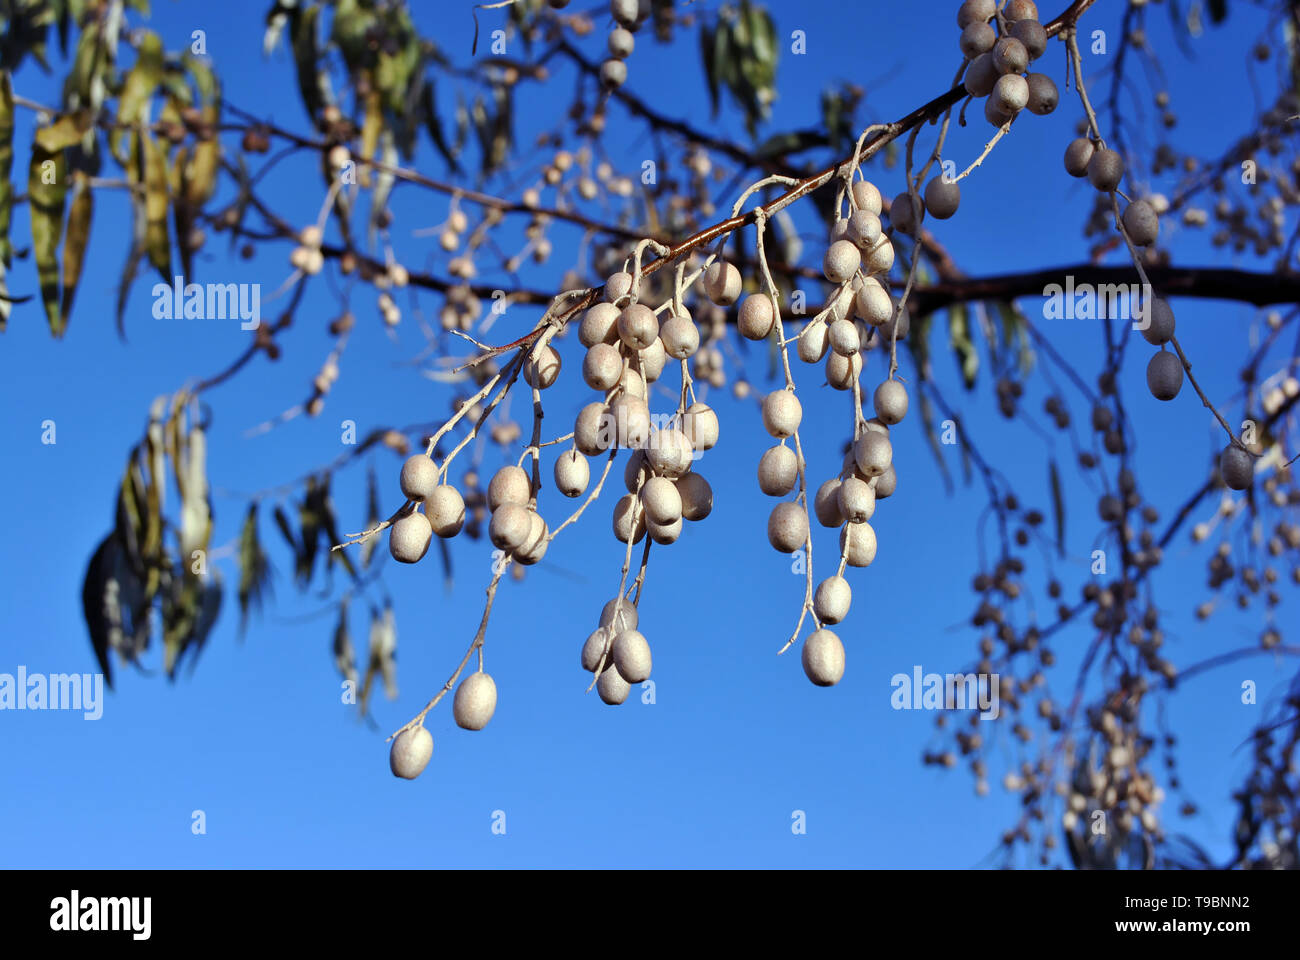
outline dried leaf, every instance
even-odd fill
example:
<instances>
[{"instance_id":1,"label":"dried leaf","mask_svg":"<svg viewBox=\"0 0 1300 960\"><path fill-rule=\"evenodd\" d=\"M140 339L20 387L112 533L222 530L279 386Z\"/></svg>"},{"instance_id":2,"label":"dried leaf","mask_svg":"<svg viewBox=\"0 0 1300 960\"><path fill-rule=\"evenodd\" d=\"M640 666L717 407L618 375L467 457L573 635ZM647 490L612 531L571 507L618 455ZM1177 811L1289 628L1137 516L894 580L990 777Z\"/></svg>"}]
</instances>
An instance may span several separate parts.
<instances>
[{"instance_id":1,"label":"dried leaf","mask_svg":"<svg viewBox=\"0 0 1300 960\"><path fill-rule=\"evenodd\" d=\"M250 607L261 608L264 588L269 588L270 576L269 560L260 542L258 527L258 505L255 500L249 506L241 532L238 555L239 559L240 579L237 593L240 612L239 632L242 637L246 629Z\"/></svg>"},{"instance_id":2,"label":"dried leaf","mask_svg":"<svg viewBox=\"0 0 1300 960\"><path fill-rule=\"evenodd\" d=\"M1058 468L1053 458L1049 463L1049 479L1052 498L1058 554L1063 557L1065 553L1065 515L1061 483Z\"/></svg>"}]
</instances>

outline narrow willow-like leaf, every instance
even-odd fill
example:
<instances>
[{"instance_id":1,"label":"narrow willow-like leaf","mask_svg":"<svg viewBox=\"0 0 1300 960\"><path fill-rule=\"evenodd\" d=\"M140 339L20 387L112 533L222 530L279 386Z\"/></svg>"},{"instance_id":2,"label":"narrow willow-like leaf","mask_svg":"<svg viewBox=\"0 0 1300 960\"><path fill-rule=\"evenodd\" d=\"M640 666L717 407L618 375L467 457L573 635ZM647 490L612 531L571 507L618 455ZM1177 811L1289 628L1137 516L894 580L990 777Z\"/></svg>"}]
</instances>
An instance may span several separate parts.
<instances>
[{"instance_id":1,"label":"narrow willow-like leaf","mask_svg":"<svg viewBox=\"0 0 1300 960\"><path fill-rule=\"evenodd\" d=\"M57 338L63 335L63 318L60 309L60 282L58 252L63 229L63 221L67 188L67 171L63 151L48 152L38 141L32 147L28 183L33 250L41 296L51 333Z\"/></svg>"},{"instance_id":2,"label":"narrow willow-like leaf","mask_svg":"<svg viewBox=\"0 0 1300 960\"><path fill-rule=\"evenodd\" d=\"M61 327L66 330L83 266L93 214L93 192L87 174L78 170L73 176L73 188L74 194L68 219L63 258L61 318Z\"/></svg>"}]
</instances>

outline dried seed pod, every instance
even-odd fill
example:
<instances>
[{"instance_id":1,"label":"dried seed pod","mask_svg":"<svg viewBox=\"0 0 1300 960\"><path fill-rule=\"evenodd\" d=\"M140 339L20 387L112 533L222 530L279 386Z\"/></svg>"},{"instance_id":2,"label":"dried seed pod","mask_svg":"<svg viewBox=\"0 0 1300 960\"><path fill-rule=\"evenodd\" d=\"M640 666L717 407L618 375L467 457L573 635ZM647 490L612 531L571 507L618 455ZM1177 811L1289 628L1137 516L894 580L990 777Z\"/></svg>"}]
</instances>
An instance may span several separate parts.
<instances>
[{"instance_id":1,"label":"dried seed pod","mask_svg":"<svg viewBox=\"0 0 1300 960\"><path fill-rule=\"evenodd\" d=\"M845 653L843 645L838 636L830 629L821 629L814 632L805 640L801 656L801 661L806 674L816 686L833 686L842 679L845 667Z\"/></svg>"},{"instance_id":2,"label":"dried seed pod","mask_svg":"<svg viewBox=\"0 0 1300 960\"><path fill-rule=\"evenodd\" d=\"M762 492L770 496L785 496L793 490L798 478L798 462L795 452L781 443L765 451L759 461L757 473L759 486Z\"/></svg>"},{"instance_id":3,"label":"dried seed pod","mask_svg":"<svg viewBox=\"0 0 1300 960\"><path fill-rule=\"evenodd\" d=\"M859 180L854 182L851 189L856 210L869 212L879 217L882 209L882 198L877 188L872 182L865 180Z\"/></svg>"},{"instance_id":4,"label":"dried seed pod","mask_svg":"<svg viewBox=\"0 0 1300 960\"><path fill-rule=\"evenodd\" d=\"M870 520L875 511L876 494L874 488L867 482L856 476L845 478L838 488L839 513L842 518L841 522L858 523Z\"/></svg>"},{"instance_id":5,"label":"dried seed pod","mask_svg":"<svg viewBox=\"0 0 1300 960\"><path fill-rule=\"evenodd\" d=\"M855 310L857 315L873 326L881 326L892 318L894 308L893 303L888 293L880 282L871 277L867 277L855 293Z\"/></svg>"},{"instance_id":6,"label":"dried seed pod","mask_svg":"<svg viewBox=\"0 0 1300 960\"><path fill-rule=\"evenodd\" d=\"M1122 158L1116 151L1106 148L1095 152L1087 165L1087 175L1089 180L1096 189L1105 192L1114 191L1119 185L1122 179L1124 171L1124 166Z\"/></svg>"},{"instance_id":7,"label":"dried seed pod","mask_svg":"<svg viewBox=\"0 0 1300 960\"><path fill-rule=\"evenodd\" d=\"M532 527L532 512L520 505L513 503L505 503L498 507L493 513L489 526L489 538L494 546L506 552L513 552L524 543Z\"/></svg>"},{"instance_id":8,"label":"dried seed pod","mask_svg":"<svg viewBox=\"0 0 1300 960\"><path fill-rule=\"evenodd\" d=\"M1018 40L1024 45L1030 61L1036 60L1045 53L1048 39L1045 28L1035 19L1019 19L1009 25L1008 34Z\"/></svg>"},{"instance_id":9,"label":"dried seed pod","mask_svg":"<svg viewBox=\"0 0 1300 960\"><path fill-rule=\"evenodd\" d=\"M1064 164L1067 172L1071 177L1081 178L1087 175L1089 164L1095 152L1094 144L1087 138L1081 137L1071 141L1066 150L1064 157Z\"/></svg>"},{"instance_id":10,"label":"dried seed pod","mask_svg":"<svg viewBox=\"0 0 1300 960\"><path fill-rule=\"evenodd\" d=\"M625 701L630 691L630 686L612 665L603 671L597 683L597 692L604 703L611 705L620 705Z\"/></svg>"},{"instance_id":11,"label":"dried seed pod","mask_svg":"<svg viewBox=\"0 0 1300 960\"><path fill-rule=\"evenodd\" d=\"M436 487L425 502L425 512L433 532L444 539L456 536L464 526L466 512L464 499L456 488L447 483Z\"/></svg>"},{"instance_id":12,"label":"dried seed pod","mask_svg":"<svg viewBox=\"0 0 1300 960\"><path fill-rule=\"evenodd\" d=\"M846 357L856 353L861 349L861 342L857 327L853 320L846 318L840 318L831 322L829 330L829 340L831 348L837 353Z\"/></svg>"},{"instance_id":13,"label":"dried seed pod","mask_svg":"<svg viewBox=\"0 0 1300 960\"><path fill-rule=\"evenodd\" d=\"M842 481L838 478L833 478L824 482L817 491L814 498L814 512L819 522L823 527L832 528L840 526L845 522L839 503L839 491Z\"/></svg>"},{"instance_id":14,"label":"dried seed pod","mask_svg":"<svg viewBox=\"0 0 1300 960\"><path fill-rule=\"evenodd\" d=\"M823 260L823 273L827 280L836 284L845 283L854 276L862 262L862 253L853 242L846 240L838 240L829 246Z\"/></svg>"},{"instance_id":15,"label":"dried seed pod","mask_svg":"<svg viewBox=\"0 0 1300 960\"><path fill-rule=\"evenodd\" d=\"M699 521L707 517L712 510L713 496L711 488L707 481L697 473L692 472L683 476L676 481L682 504L682 517L689 521Z\"/></svg>"},{"instance_id":16,"label":"dried seed pod","mask_svg":"<svg viewBox=\"0 0 1300 960\"><path fill-rule=\"evenodd\" d=\"M737 319L737 329L742 336L751 340L761 340L769 335L775 324L775 314L771 298L765 293L757 293L747 296L741 305Z\"/></svg>"},{"instance_id":17,"label":"dried seed pod","mask_svg":"<svg viewBox=\"0 0 1300 960\"><path fill-rule=\"evenodd\" d=\"M852 593L850 585L842 576L834 575L823 580L817 587L814 598L814 612L823 623L838 624L844 620L850 609Z\"/></svg>"},{"instance_id":18,"label":"dried seed pod","mask_svg":"<svg viewBox=\"0 0 1300 960\"><path fill-rule=\"evenodd\" d=\"M433 739L428 730L422 726L401 731L394 740L390 752L390 769L395 776L406 779L415 779L427 766L433 752Z\"/></svg>"},{"instance_id":19,"label":"dried seed pod","mask_svg":"<svg viewBox=\"0 0 1300 960\"><path fill-rule=\"evenodd\" d=\"M640 496L647 518L660 525L670 525L681 518L683 507L681 496L675 484L670 480L661 476L650 477L642 488Z\"/></svg>"},{"instance_id":20,"label":"dried seed pod","mask_svg":"<svg viewBox=\"0 0 1300 960\"><path fill-rule=\"evenodd\" d=\"M711 264L703 275L703 283L705 294L715 304L722 306L731 306L739 298L742 287L742 279L738 270L734 265L718 260Z\"/></svg>"},{"instance_id":21,"label":"dried seed pod","mask_svg":"<svg viewBox=\"0 0 1300 960\"><path fill-rule=\"evenodd\" d=\"M1144 200L1135 200L1126 207L1121 218L1124 228L1132 242L1139 247L1154 244L1159 234L1159 218L1151 204Z\"/></svg>"},{"instance_id":22,"label":"dried seed pod","mask_svg":"<svg viewBox=\"0 0 1300 960\"><path fill-rule=\"evenodd\" d=\"M1173 400L1180 392L1184 377L1184 370L1181 362L1173 353L1162 350L1152 356L1147 369L1147 381L1150 392L1156 399L1164 401Z\"/></svg>"},{"instance_id":23,"label":"dried seed pod","mask_svg":"<svg viewBox=\"0 0 1300 960\"><path fill-rule=\"evenodd\" d=\"M700 344L700 332L691 317L675 314L665 320L660 329L660 339L667 355L678 360L687 359L695 354Z\"/></svg>"},{"instance_id":24,"label":"dried seed pod","mask_svg":"<svg viewBox=\"0 0 1300 960\"><path fill-rule=\"evenodd\" d=\"M867 430L859 436L854 445L854 457L858 468L861 472L870 477L880 476L892 463L892 445L888 436L873 430Z\"/></svg>"},{"instance_id":25,"label":"dried seed pod","mask_svg":"<svg viewBox=\"0 0 1300 960\"><path fill-rule=\"evenodd\" d=\"M846 221L840 221L847 223L847 236L843 238L853 241L860 249L869 250L880 238L882 229L878 214L865 210L858 210Z\"/></svg>"},{"instance_id":26,"label":"dried seed pod","mask_svg":"<svg viewBox=\"0 0 1300 960\"><path fill-rule=\"evenodd\" d=\"M495 711L497 699L497 692L495 682L487 672L478 671L465 678L458 687L453 702L453 713L456 724L464 729L477 731L483 729L491 719Z\"/></svg>"},{"instance_id":27,"label":"dried seed pod","mask_svg":"<svg viewBox=\"0 0 1300 960\"><path fill-rule=\"evenodd\" d=\"M802 417L802 404L792 390L782 389L771 392L764 398L762 406L762 416L765 429L773 437L779 439L789 438L798 430Z\"/></svg>"},{"instance_id":28,"label":"dried seed pod","mask_svg":"<svg viewBox=\"0 0 1300 960\"><path fill-rule=\"evenodd\" d=\"M548 344L535 361L531 356L524 363L522 373L525 381L529 386L539 389L546 389L553 385L558 377L561 366L561 357L557 350Z\"/></svg>"},{"instance_id":29,"label":"dried seed pod","mask_svg":"<svg viewBox=\"0 0 1300 960\"><path fill-rule=\"evenodd\" d=\"M963 83L968 95L975 97L986 97L991 93L997 79L1000 74L993 61L993 51L977 55L967 67L964 76Z\"/></svg>"},{"instance_id":30,"label":"dried seed pod","mask_svg":"<svg viewBox=\"0 0 1300 960\"><path fill-rule=\"evenodd\" d=\"M1175 318L1171 307L1167 301L1161 298L1151 298L1148 305L1149 316L1147 320L1147 326L1141 331L1144 338L1153 345L1160 346L1171 340L1175 332Z\"/></svg>"},{"instance_id":31,"label":"dried seed pod","mask_svg":"<svg viewBox=\"0 0 1300 960\"><path fill-rule=\"evenodd\" d=\"M987 22L995 15L997 6L996 0L965 0L959 7L957 17L958 27L964 29L974 23L980 23Z\"/></svg>"},{"instance_id":32,"label":"dried seed pod","mask_svg":"<svg viewBox=\"0 0 1300 960\"><path fill-rule=\"evenodd\" d=\"M639 617L637 607L628 600L616 598L607 602L602 609L598 623L601 628L612 628L612 633L616 633L626 629L635 629L638 625Z\"/></svg>"},{"instance_id":33,"label":"dried seed pod","mask_svg":"<svg viewBox=\"0 0 1300 960\"><path fill-rule=\"evenodd\" d=\"M884 423L892 426L901 422L904 418L908 410L909 400L906 388L899 380L886 380L878 386L873 396L873 404L877 417Z\"/></svg>"},{"instance_id":34,"label":"dried seed pod","mask_svg":"<svg viewBox=\"0 0 1300 960\"><path fill-rule=\"evenodd\" d=\"M583 646L581 654L581 663L583 670L594 674L599 668L603 657L607 666L611 661L607 655L610 643L608 631L603 627L591 633Z\"/></svg>"},{"instance_id":35,"label":"dried seed pod","mask_svg":"<svg viewBox=\"0 0 1300 960\"><path fill-rule=\"evenodd\" d=\"M672 427L652 431L646 447L646 458L653 472L660 476L674 479L683 475L690 470L694 452L691 441L683 431Z\"/></svg>"},{"instance_id":36,"label":"dried seed pod","mask_svg":"<svg viewBox=\"0 0 1300 960\"><path fill-rule=\"evenodd\" d=\"M897 479L895 468L891 463L890 467L879 477L875 478L875 490L877 499L882 499L887 498L895 492L897 483Z\"/></svg>"},{"instance_id":37,"label":"dried seed pod","mask_svg":"<svg viewBox=\"0 0 1300 960\"><path fill-rule=\"evenodd\" d=\"M854 382L861 373L863 364L861 352L848 357L832 352L826 356L826 374L829 385L838 390L851 390Z\"/></svg>"},{"instance_id":38,"label":"dried seed pod","mask_svg":"<svg viewBox=\"0 0 1300 960\"><path fill-rule=\"evenodd\" d=\"M621 311L617 323L619 337L630 350L641 351L648 347L659 336L659 324L655 313L648 307L640 303L630 304Z\"/></svg>"},{"instance_id":39,"label":"dried seed pod","mask_svg":"<svg viewBox=\"0 0 1300 960\"><path fill-rule=\"evenodd\" d=\"M615 89L622 86L626 82L627 76L627 66L625 62L611 57L602 63L600 69L600 79L603 86L607 89Z\"/></svg>"},{"instance_id":40,"label":"dried seed pod","mask_svg":"<svg viewBox=\"0 0 1300 960\"><path fill-rule=\"evenodd\" d=\"M1054 112L1059 102L1059 91L1051 77L1040 73L1031 73L1025 78L1028 85L1028 98L1026 106L1030 113L1037 115L1047 115Z\"/></svg>"},{"instance_id":41,"label":"dried seed pod","mask_svg":"<svg viewBox=\"0 0 1300 960\"><path fill-rule=\"evenodd\" d=\"M997 41L991 53L992 63L997 73L1002 75L1013 74L1021 74L1025 72L1029 63L1029 57L1027 49L1021 41L1011 36L1005 36Z\"/></svg>"},{"instance_id":42,"label":"dried seed pod","mask_svg":"<svg viewBox=\"0 0 1300 960\"><path fill-rule=\"evenodd\" d=\"M882 236L878 242L867 251L863 264L863 268L868 277L878 274L888 273L895 261L895 249L890 239Z\"/></svg>"},{"instance_id":43,"label":"dried seed pod","mask_svg":"<svg viewBox=\"0 0 1300 960\"><path fill-rule=\"evenodd\" d=\"M613 304L629 295L632 289L633 278L631 274L625 271L620 271L608 276L603 292L606 300Z\"/></svg>"},{"instance_id":44,"label":"dried seed pod","mask_svg":"<svg viewBox=\"0 0 1300 960\"><path fill-rule=\"evenodd\" d=\"M1224 482L1230 489L1239 490L1244 490L1250 487L1253 481L1254 467L1253 457L1243 448L1234 443L1227 446L1222 453L1220 459L1220 471Z\"/></svg>"},{"instance_id":45,"label":"dried seed pod","mask_svg":"<svg viewBox=\"0 0 1300 960\"><path fill-rule=\"evenodd\" d=\"M610 302L598 302L587 310L579 327L579 341L586 347L590 348L599 343L614 344L619 340L617 324L621 311Z\"/></svg>"},{"instance_id":46,"label":"dried seed pod","mask_svg":"<svg viewBox=\"0 0 1300 960\"><path fill-rule=\"evenodd\" d=\"M960 202L960 183L941 174L930 180L925 189L925 203L926 211L932 216L938 219L947 219L953 216L957 210Z\"/></svg>"},{"instance_id":47,"label":"dried seed pod","mask_svg":"<svg viewBox=\"0 0 1300 960\"><path fill-rule=\"evenodd\" d=\"M422 513L412 512L395 522L390 528L390 553L395 560L404 563L416 563L425 555L432 538L433 531L428 519Z\"/></svg>"},{"instance_id":48,"label":"dried seed pod","mask_svg":"<svg viewBox=\"0 0 1300 960\"><path fill-rule=\"evenodd\" d=\"M813 320L804 326L797 338L797 352L800 359L806 363L817 363L825 356L828 345L828 326L824 320Z\"/></svg>"},{"instance_id":49,"label":"dried seed pod","mask_svg":"<svg viewBox=\"0 0 1300 960\"><path fill-rule=\"evenodd\" d=\"M707 404L697 401L688 406L683 415L682 431L696 451L707 451L717 444L719 436L719 423L717 415Z\"/></svg>"},{"instance_id":50,"label":"dried seed pod","mask_svg":"<svg viewBox=\"0 0 1300 960\"><path fill-rule=\"evenodd\" d=\"M587 456L595 456L608 450L614 440L614 426L605 403L594 402L584 406L575 420L574 435L574 443L580 453Z\"/></svg>"},{"instance_id":51,"label":"dried seed pod","mask_svg":"<svg viewBox=\"0 0 1300 960\"><path fill-rule=\"evenodd\" d=\"M1008 0L1003 11L1003 15L1009 21L1038 21L1038 10L1033 0Z\"/></svg>"},{"instance_id":52,"label":"dried seed pod","mask_svg":"<svg viewBox=\"0 0 1300 960\"><path fill-rule=\"evenodd\" d=\"M997 41L997 32L986 22L975 22L964 28L959 38L959 48L964 56L970 60L990 51Z\"/></svg>"},{"instance_id":53,"label":"dried seed pod","mask_svg":"<svg viewBox=\"0 0 1300 960\"><path fill-rule=\"evenodd\" d=\"M614 434L618 447L639 448L645 445L649 437L651 426L650 412L645 400L634 396L620 395L610 406L610 414L613 419Z\"/></svg>"},{"instance_id":54,"label":"dried seed pod","mask_svg":"<svg viewBox=\"0 0 1300 960\"><path fill-rule=\"evenodd\" d=\"M877 540L873 528L866 521L856 523L847 523L841 528L840 539L840 550L848 565L856 567L867 567L874 561L877 549Z\"/></svg>"},{"instance_id":55,"label":"dried seed pod","mask_svg":"<svg viewBox=\"0 0 1300 960\"><path fill-rule=\"evenodd\" d=\"M423 454L417 454L410 457L405 461L401 470L399 481L402 492L409 500L420 502L427 498L437 486L439 478L439 469L429 457Z\"/></svg>"},{"instance_id":56,"label":"dried seed pod","mask_svg":"<svg viewBox=\"0 0 1300 960\"><path fill-rule=\"evenodd\" d=\"M495 512L504 504L526 505L531 497L531 484L527 474L520 466L508 465L499 469L494 475L488 486L487 495L488 509Z\"/></svg>"},{"instance_id":57,"label":"dried seed pod","mask_svg":"<svg viewBox=\"0 0 1300 960\"><path fill-rule=\"evenodd\" d=\"M668 357L662 341L657 335L649 346L640 351L639 358L640 367L644 373L645 383L653 383L659 378L667 363Z\"/></svg>"},{"instance_id":58,"label":"dried seed pod","mask_svg":"<svg viewBox=\"0 0 1300 960\"><path fill-rule=\"evenodd\" d=\"M791 553L803 546L808 536L808 523L804 510L796 503L784 502L776 505L770 514L767 527L769 542L778 552Z\"/></svg>"},{"instance_id":59,"label":"dried seed pod","mask_svg":"<svg viewBox=\"0 0 1300 960\"><path fill-rule=\"evenodd\" d=\"M577 497L584 493L590 480L590 467L585 457L576 450L568 450L559 455L554 466L554 478L557 489L565 496L571 498Z\"/></svg>"},{"instance_id":60,"label":"dried seed pod","mask_svg":"<svg viewBox=\"0 0 1300 960\"><path fill-rule=\"evenodd\" d=\"M1010 115L1018 112L1028 105L1030 94L1029 82L1023 77L1017 74L1008 74L1000 77L995 84L991 98L1002 113Z\"/></svg>"},{"instance_id":61,"label":"dried seed pod","mask_svg":"<svg viewBox=\"0 0 1300 960\"><path fill-rule=\"evenodd\" d=\"M649 678L652 667L652 660L650 647L645 637L637 629L625 629L616 635L613 642L612 653L615 668L628 684L641 683Z\"/></svg>"},{"instance_id":62,"label":"dried seed pod","mask_svg":"<svg viewBox=\"0 0 1300 960\"><path fill-rule=\"evenodd\" d=\"M613 528L615 537L621 542L626 543L631 539L633 543L639 543L645 534L645 523L644 512L634 494L627 494L616 502L613 513Z\"/></svg>"}]
</instances>

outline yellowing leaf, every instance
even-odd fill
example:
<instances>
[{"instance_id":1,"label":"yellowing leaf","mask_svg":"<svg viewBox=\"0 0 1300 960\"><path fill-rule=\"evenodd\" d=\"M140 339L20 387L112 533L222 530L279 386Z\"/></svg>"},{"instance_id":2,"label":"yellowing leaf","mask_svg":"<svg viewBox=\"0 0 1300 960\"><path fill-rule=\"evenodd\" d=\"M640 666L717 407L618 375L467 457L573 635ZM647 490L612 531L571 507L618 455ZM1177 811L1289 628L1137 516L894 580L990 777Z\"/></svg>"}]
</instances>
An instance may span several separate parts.
<instances>
[{"instance_id":1,"label":"yellowing leaf","mask_svg":"<svg viewBox=\"0 0 1300 960\"><path fill-rule=\"evenodd\" d=\"M74 175L74 195L68 220L66 240L64 244L63 281L61 313L61 326L66 330L83 265L85 251L87 247L93 212L93 193L87 173L78 170Z\"/></svg>"},{"instance_id":2,"label":"yellowing leaf","mask_svg":"<svg viewBox=\"0 0 1300 960\"><path fill-rule=\"evenodd\" d=\"M147 119L148 104L163 78L163 43L157 34L147 32L141 42L136 63L128 74L119 100L118 121L128 127ZM112 153L119 156L122 138L129 130L120 127L112 133L111 142Z\"/></svg>"},{"instance_id":3,"label":"yellowing leaf","mask_svg":"<svg viewBox=\"0 0 1300 960\"><path fill-rule=\"evenodd\" d=\"M60 287L58 251L62 234L66 192L66 163L62 150L48 152L37 141L32 147L29 171L28 190L33 249L41 295L52 334L57 338L63 335L63 319L60 310Z\"/></svg>"},{"instance_id":4,"label":"yellowing leaf","mask_svg":"<svg viewBox=\"0 0 1300 960\"><path fill-rule=\"evenodd\" d=\"M171 282L170 247L167 219L169 200L166 156L161 146L148 132L142 132L141 137L144 159L144 178L146 205L146 248L150 261L160 272L165 281Z\"/></svg>"}]
</instances>

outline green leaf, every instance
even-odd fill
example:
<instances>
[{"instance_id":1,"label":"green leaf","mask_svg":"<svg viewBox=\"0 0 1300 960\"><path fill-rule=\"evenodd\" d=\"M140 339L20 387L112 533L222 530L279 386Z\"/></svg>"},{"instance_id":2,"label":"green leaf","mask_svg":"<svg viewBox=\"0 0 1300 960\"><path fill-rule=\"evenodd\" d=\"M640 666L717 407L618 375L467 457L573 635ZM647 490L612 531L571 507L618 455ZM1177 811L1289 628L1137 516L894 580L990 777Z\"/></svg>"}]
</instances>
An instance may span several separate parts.
<instances>
[{"instance_id":1,"label":"green leaf","mask_svg":"<svg viewBox=\"0 0 1300 960\"><path fill-rule=\"evenodd\" d=\"M319 506L319 486L315 477L309 477L307 492L299 507L300 543L295 565L295 575L301 586L306 586L312 580L322 527Z\"/></svg>"},{"instance_id":2,"label":"green leaf","mask_svg":"<svg viewBox=\"0 0 1300 960\"><path fill-rule=\"evenodd\" d=\"M961 304L956 304L949 308L949 322L950 344L958 361L962 374L965 388L970 391L975 384L979 367L979 357L970 335L968 310Z\"/></svg>"},{"instance_id":3,"label":"green leaf","mask_svg":"<svg viewBox=\"0 0 1300 960\"><path fill-rule=\"evenodd\" d=\"M926 432L927 440L929 446L943 477L946 491L951 494L953 487L951 475L943 455L943 450L939 440L936 428L933 406L927 394L921 390L916 390L922 422Z\"/></svg>"},{"instance_id":4,"label":"green leaf","mask_svg":"<svg viewBox=\"0 0 1300 960\"><path fill-rule=\"evenodd\" d=\"M712 117L717 117L719 102L719 78L715 59L716 51L716 38L717 28L710 29L705 22L701 20L699 36L701 61L705 73L707 86L710 98L711 112Z\"/></svg>"},{"instance_id":5,"label":"green leaf","mask_svg":"<svg viewBox=\"0 0 1300 960\"><path fill-rule=\"evenodd\" d=\"M249 506L241 532L238 552L240 577L237 594L240 613L240 636L245 632L250 608L261 608L264 590L270 586L270 566L268 557L261 545L258 528L258 505L255 500Z\"/></svg>"},{"instance_id":6,"label":"green leaf","mask_svg":"<svg viewBox=\"0 0 1300 960\"><path fill-rule=\"evenodd\" d=\"M291 550L296 556L299 552L297 540L291 528L289 520L282 507L278 505L273 509L273 518L277 528L287 543Z\"/></svg>"},{"instance_id":7,"label":"green leaf","mask_svg":"<svg viewBox=\"0 0 1300 960\"><path fill-rule=\"evenodd\" d=\"M1052 498L1058 554L1063 557L1065 553L1065 516L1061 484L1058 468L1053 458L1049 463L1049 480Z\"/></svg>"},{"instance_id":8,"label":"green leaf","mask_svg":"<svg viewBox=\"0 0 1300 960\"><path fill-rule=\"evenodd\" d=\"M336 562L340 562L353 580L357 581L357 573L351 559L346 550L334 551L333 547L344 541L338 535L335 512L329 490L331 476L326 473L318 490L316 507L327 543L327 556L330 567Z\"/></svg>"},{"instance_id":9,"label":"green leaf","mask_svg":"<svg viewBox=\"0 0 1300 960\"><path fill-rule=\"evenodd\" d=\"M340 603L339 616L333 636L332 651L336 667L342 677L355 685L358 680L355 653L349 628L348 617L348 600L346 596Z\"/></svg>"},{"instance_id":10,"label":"green leaf","mask_svg":"<svg viewBox=\"0 0 1300 960\"><path fill-rule=\"evenodd\" d=\"M460 168L451 146L448 142L436 109L435 88L430 78L425 84L421 96L421 112L426 129L433 143L453 173L460 173Z\"/></svg>"},{"instance_id":11,"label":"green leaf","mask_svg":"<svg viewBox=\"0 0 1300 960\"><path fill-rule=\"evenodd\" d=\"M328 102L327 88L328 78L319 68L320 54L318 44L317 30L320 8L315 2L302 11L293 27L293 49L300 97L313 125L318 123L321 112Z\"/></svg>"},{"instance_id":12,"label":"green leaf","mask_svg":"<svg viewBox=\"0 0 1300 960\"><path fill-rule=\"evenodd\" d=\"M122 619L119 594L116 588L110 588L110 583L115 583L113 567L119 547L115 534L111 533L100 542L89 563L83 578L82 597L83 614L91 638L92 648L109 689L113 684L112 666L109 651L120 643Z\"/></svg>"},{"instance_id":13,"label":"green leaf","mask_svg":"<svg viewBox=\"0 0 1300 960\"><path fill-rule=\"evenodd\" d=\"M377 480L373 464L371 463L368 470L367 491L367 516L366 529L372 529L381 522L380 505ZM360 548L363 568L368 568L380 538L376 536L371 536L360 544Z\"/></svg>"}]
</instances>

